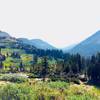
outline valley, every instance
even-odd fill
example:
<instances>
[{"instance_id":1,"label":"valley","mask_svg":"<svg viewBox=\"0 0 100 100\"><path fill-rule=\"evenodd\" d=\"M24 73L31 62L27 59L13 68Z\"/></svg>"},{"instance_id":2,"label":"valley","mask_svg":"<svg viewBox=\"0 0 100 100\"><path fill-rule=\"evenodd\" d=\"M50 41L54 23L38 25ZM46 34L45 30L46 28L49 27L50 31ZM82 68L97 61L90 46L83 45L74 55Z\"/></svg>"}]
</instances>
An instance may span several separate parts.
<instances>
[{"instance_id":1,"label":"valley","mask_svg":"<svg viewBox=\"0 0 100 100\"><path fill-rule=\"evenodd\" d=\"M0 32L0 100L99 100L100 98L100 53L99 46L100 46L98 36L100 39L100 33L99 31L91 37L87 39L86 38L86 42L83 41L83 42L77 45L76 45L67 52L62 52L64 51L55 48L47 43L41 42L41 40L35 39L33 41L21 38L20 39L10 36L8 33L4 32ZM82 52L76 51L78 50L83 50ZM91 47L90 43L91 44L92 42L93 46ZM39 48L41 44L42 48ZM88 55L89 54L87 52L92 53ZM94 41L98 40L97 42ZM89 45L88 47L86 46Z\"/></svg>"}]
</instances>

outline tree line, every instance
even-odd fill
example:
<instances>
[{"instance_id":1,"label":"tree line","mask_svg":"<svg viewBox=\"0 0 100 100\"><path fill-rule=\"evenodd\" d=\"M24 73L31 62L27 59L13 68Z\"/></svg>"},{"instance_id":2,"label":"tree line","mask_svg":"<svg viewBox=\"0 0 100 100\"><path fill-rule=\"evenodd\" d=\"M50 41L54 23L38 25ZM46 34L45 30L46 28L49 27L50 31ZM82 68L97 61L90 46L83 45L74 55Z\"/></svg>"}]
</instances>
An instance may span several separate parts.
<instances>
[{"instance_id":1,"label":"tree line","mask_svg":"<svg viewBox=\"0 0 100 100\"><path fill-rule=\"evenodd\" d=\"M29 73L33 74L34 77L45 78L50 78L54 80L58 80L69 81L77 79L82 79L80 76L84 75L83 79L86 80L99 81L100 81L100 53L96 53L98 54L92 56L88 58L83 57L79 54L64 54L62 51L58 50L45 50L47 51L41 50L33 50L31 53L33 56L32 63L31 61L31 66L29 66L28 71ZM19 56L21 56L18 52L14 52L9 55L9 53L8 53L5 55L2 54L0 48L0 69L3 69L4 66L3 63L8 56L12 56L10 57L20 59L21 57ZM27 70L25 69L24 62L20 61L19 64L19 66L9 66L9 71L12 72L26 72ZM52 64L48 62L53 60L55 60L55 63ZM38 59L41 59L41 62L39 63L38 64ZM29 53L31 52L29 52L26 50L27 53Z\"/></svg>"}]
</instances>

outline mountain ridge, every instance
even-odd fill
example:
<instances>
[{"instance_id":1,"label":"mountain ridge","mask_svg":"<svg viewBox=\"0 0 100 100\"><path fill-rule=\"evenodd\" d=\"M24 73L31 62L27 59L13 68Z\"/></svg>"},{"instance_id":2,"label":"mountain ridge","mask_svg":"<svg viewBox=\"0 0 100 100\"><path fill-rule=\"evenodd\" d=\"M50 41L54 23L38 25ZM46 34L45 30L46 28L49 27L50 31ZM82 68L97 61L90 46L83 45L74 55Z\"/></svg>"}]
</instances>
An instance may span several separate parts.
<instances>
[{"instance_id":1,"label":"mountain ridge","mask_svg":"<svg viewBox=\"0 0 100 100\"><path fill-rule=\"evenodd\" d=\"M37 49L41 49L45 50L50 49L50 50L57 49L55 47L48 43L40 39L34 39L20 38L15 38L9 35L9 33L1 31L0 32L0 37L1 41L0 39L0 45L3 46L4 46L6 42L7 45L7 42L14 42L12 43L17 42L22 43L27 45L31 45L37 48Z\"/></svg>"},{"instance_id":2,"label":"mountain ridge","mask_svg":"<svg viewBox=\"0 0 100 100\"><path fill-rule=\"evenodd\" d=\"M78 53L82 55L83 56L90 56L95 54L100 51L100 31L98 31L91 36L86 39L74 47L74 48L69 51L69 53L74 54Z\"/></svg>"},{"instance_id":3,"label":"mountain ridge","mask_svg":"<svg viewBox=\"0 0 100 100\"><path fill-rule=\"evenodd\" d=\"M3 37L7 37L5 38L10 37L11 37L8 33L1 31L0 32L0 37L2 38Z\"/></svg>"},{"instance_id":4,"label":"mountain ridge","mask_svg":"<svg viewBox=\"0 0 100 100\"><path fill-rule=\"evenodd\" d=\"M50 49L50 50L57 49L55 47L48 43L40 39L32 39L22 38L18 38L19 41L24 43L27 44L35 46L36 48L45 50Z\"/></svg>"}]
</instances>

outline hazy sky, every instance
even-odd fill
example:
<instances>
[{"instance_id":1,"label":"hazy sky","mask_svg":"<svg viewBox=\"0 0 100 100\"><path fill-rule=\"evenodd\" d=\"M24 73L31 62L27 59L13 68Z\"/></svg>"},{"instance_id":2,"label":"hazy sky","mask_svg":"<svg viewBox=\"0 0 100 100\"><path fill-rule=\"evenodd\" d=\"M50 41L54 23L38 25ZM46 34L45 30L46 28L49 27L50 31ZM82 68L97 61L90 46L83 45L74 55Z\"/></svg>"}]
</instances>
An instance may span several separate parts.
<instances>
[{"instance_id":1,"label":"hazy sky","mask_svg":"<svg viewBox=\"0 0 100 100\"><path fill-rule=\"evenodd\" d=\"M52 44L57 47L64 47L68 45L75 44L78 42L82 41L82 40L91 35L95 32L100 29L100 0L0 0L0 29L4 31L8 32L13 36L20 37L35 38L39 38L44 40Z\"/></svg>"}]
</instances>

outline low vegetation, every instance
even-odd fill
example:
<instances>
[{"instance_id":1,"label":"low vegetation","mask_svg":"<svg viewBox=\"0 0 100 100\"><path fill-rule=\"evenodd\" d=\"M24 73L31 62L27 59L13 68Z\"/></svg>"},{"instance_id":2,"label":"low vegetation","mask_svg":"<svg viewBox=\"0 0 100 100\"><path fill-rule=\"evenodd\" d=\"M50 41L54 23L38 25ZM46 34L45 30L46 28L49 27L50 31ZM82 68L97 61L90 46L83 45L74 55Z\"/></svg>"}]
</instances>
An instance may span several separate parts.
<instances>
[{"instance_id":1,"label":"low vegetation","mask_svg":"<svg viewBox=\"0 0 100 100\"><path fill-rule=\"evenodd\" d=\"M0 81L7 81L11 82L20 83L28 81L27 77L26 76L22 76L17 74L1 74L0 77Z\"/></svg>"},{"instance_id":2,"label":"low vegetation","mask_svg":"<svg viewBox=\"0 0 100 100\"><path fill-rule=\"evenodd\" d=\"M28 83L30 82L19 83L21 84L15 83L9 83L5 85L1 86L0 87L0 100L100 100L100 90L94 87L95 86L81 85L76 85L72 83L69 84L69 83L59 81L53 82L47 82L31 80L32 84Z\"/></svg>"}]
</instances>

